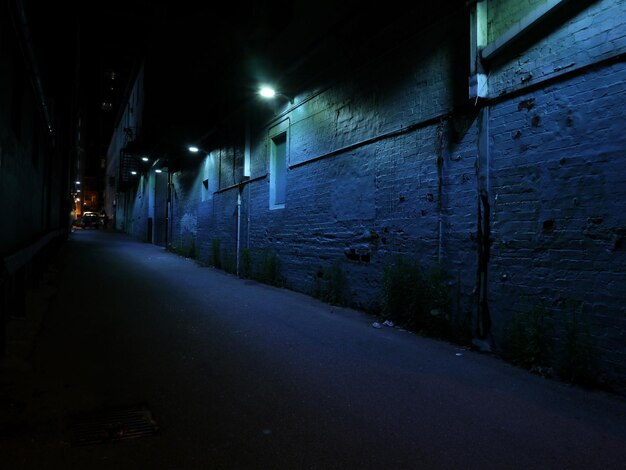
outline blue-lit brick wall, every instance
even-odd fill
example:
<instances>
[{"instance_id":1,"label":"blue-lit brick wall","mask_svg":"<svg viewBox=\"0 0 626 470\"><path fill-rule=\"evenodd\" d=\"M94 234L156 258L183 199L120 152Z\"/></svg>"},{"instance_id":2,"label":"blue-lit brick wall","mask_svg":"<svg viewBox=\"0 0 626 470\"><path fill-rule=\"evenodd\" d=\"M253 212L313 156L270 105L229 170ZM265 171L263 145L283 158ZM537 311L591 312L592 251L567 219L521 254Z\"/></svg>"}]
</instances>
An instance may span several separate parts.
<instances>
[{"instance_id":1,"label":"blue-lit brick wall","mask_svg":"<svg viewBox=\"0 0 626 470\"><path fill-rule=\"evenodd\" d=\"M347 78L320 89L300 90L294 107L273 120L252 128L250 182L243 179L243 129L233 129L231 144L216 147L195 172L176 177L174 228L179 237L196 232L198 259L211 264L215 242L219 241L221 266L233 271L237 248L237 194L241 194L239 249L251 254L253 272L262 269L264 253L273 253L279 261L281 279L291 289L311 293L320 274L338 262L347 278L347 300L355 307L377 311L384 269L399 253L416 260L426 269L440 261L450 276L456 315L475 318L478 256L477 244L479 175L488 175L492 243L489 267L489 301L496 345L501 344L503 328L515 314L536 305L547 306L561 334L571 301L577 301L591 321L606 370L626 378L626 217L623 210L626 188L624 117L626 68L620 54L625 53L626 3L603 0L562 11L549 30L530 32L528 44L507 49L488 67L490 100L478 103L467 99L467 17L460 13L420 35L409 35L361 64ZM270 137L280 130L287 130L286 208L269 210ZM513 2L489 1L489 38L494 39L543 1ZM477 120L482 106L488 115L488 125L481 130ZM489 151L478 147L481 131ZM208 190L202 198L202 179L208 178ZM466 99L459 100L459 83Z\"/></svg>"},{"instance_id":2,"label":"blue-lit brick wall","mask_svg":"<svg viewBox=\"0 0 626 470\"><path fill-rule=\"evenodd\" d=\"M173 249L186 256L198 257L197 235L198 227L198 208L201 198L201 182L200 159L196 158L194 162L182 171L178 171L172 175L171 194L172 207L171 222L171 238L170 242Z\"/></svg>"},{"instance_id":3,"label":"blue-lit brick wall","mask_svg":"<svg viewBox=\"0 0 626 470\"><path fill-rule=\"evenodd\" d=\"M490 94L494 96L553 77L560 75L568 71L626 52L626 2L610 0L572 2L562 14L556 13L556 19L564 18L560 21L551 20L549 24L550 31L546 32L541 29L528 33L532 40L522 46L515 47L492 64L489 82ZM493 38L504 32L509 25L508 18L520 21L525 10L517 10L517 5L527 3L514 0L489 0L488 11L498 11L504 3L511 9L510 15L501 15L499 19L493 18L489 24L489 36Z\"/></svg>"},{"instance_id":4,"label":"blue-lit brick wall","mask_svg":"<svg viewBox=\"0 0 626 470\"><path fill-rule=\"evenodd\" d=\"M148 197L149 185L145 175L137 175L138 184L134 190L129 196L129 205L131 205L127 219L125 228L126 232L137 238L145 241L147 239Z\"/></svg>"},{"instance_id":5,"label":"blue-lit brick wall","mask_svg":"<svg viewBox=\"0 0 626 470\"><path fill-rule=\"evenodd\" d=\"M593 71L530 94L520 96L493 107L491 116L492 148L492 189L495 200L493 215L494 240L492 264L492 303L498 327L515 311L539 302L562 311L559 315L566 315L566 301L574 300L584 302L584 311L590 315L609 361L620 363L623 371L626 360L626 218L623 208L626 192L625 150L626 146L623 111L626 100L623 84L626 79L626 66L619 64Z\"/></svg>"},{"instance_id":6,"label":"blue-lit brick wall","mask_svg":"<svg viewBox=\"0 0 626 470\"><path fill-rule=\"evenodd\" d=\"M471 115L447 119L454 106L455 88L454 62L458 57L461 28L454 21L466 20L461 15L429 36L412 37L391 53L375 58L362 70L334 86L309 96L289 114L269 124L269 135L277 128L288 131L288 160L286 208L269 211L269 194L267 133L253 143L252 178L260 177L248 186L250 215L249 240L252 251L269 250L279 256L281 273L288 287L304 292L311 292L320 273L339 263L347 278L347 297L352 304L366 309L378 307L384 268L401 254L417 261L427 270L441 258L452 274L451 280L459 299L471 297L475 275L475 249L472 234L475 229L476 186L474 174L475 150L475 128ZM444 159L440 184L437 159ZM435 51L427 45L431 39L440 45ZM463 308L472 309L467 301ZM450 193L458 185L460 190Z\"/></svg>"},{"instance_id":7,"label":"blue-lit brick wall","mask_svg":"<svg viewBox=\"0 0 626 470\"><path fill-rule=\"evenodd\" d=\"M512 315L538 305L545 306L556 324L557 347L562 347L563 331L573 311L588 321L601 353L604 372L617 377L626 377L626 216L622 208L626 193L625 149L626 139L624 118L626 66L620 56L626 52L626 3L602 0L572 11L570 17L560 17L556 27L525 48L514 48L493 63L490 72L490 95L501 98L490 109L492 227L493 242L490 267L490 305L497 338ZM495 31L498 23L494 21L490 25Z\"/></svg>"}]
</instances>

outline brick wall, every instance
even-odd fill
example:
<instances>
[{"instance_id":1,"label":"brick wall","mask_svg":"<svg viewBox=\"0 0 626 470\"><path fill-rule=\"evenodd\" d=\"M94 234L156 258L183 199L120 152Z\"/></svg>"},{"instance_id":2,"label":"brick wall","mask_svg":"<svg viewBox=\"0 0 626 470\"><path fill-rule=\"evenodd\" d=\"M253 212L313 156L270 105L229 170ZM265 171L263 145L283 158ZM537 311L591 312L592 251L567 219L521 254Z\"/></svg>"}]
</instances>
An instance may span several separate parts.
<instances>
[{"instance_id":1,"label":"brick wall","mask_svg":"<svg viewBox=\"0 0 626 470\"><path fill-rule=\"evenodd\" d=\"M480 188L485 185L491 205L491 250L489 296L496 345L501 341L503 328L512 316L533 304L545 304L560 322L572 300L591 316L606 367L618 377L626 377L626 285L626 219L622 208L626 189L623 156L626 143L622 113L625 103L626 68L620 58L626 45L625 2L602 0L565 9L549 23L551 29L531 32L522 47L509 48L488 66L490 98L480 102L458 99L467 93L468 17L459 11L422 33L388 37L390 29L373 39L350 73L332 84L301 91L292 108L285 103L269 121L252 128L250 180L243 179L243 128L234 130L192 171L174 177L176 192L174 230L180 240L195 233L199 260L214 263L214 248L219 240L219 263L233 272L237 250L251 254L253 271L261 269L268 252L279 259L281 280L291 289L311 293L320 274L338 262L346 276L348 301L355 307L377 311L384 268L400 253L418 261L425 269L440 262L449 274L456 314L470 319L476 314L477 235ZM278 129L287 131L286 203L284 209L269 209L270 138ZM492 1L488 3L489 35L492 41L544 1ZM406 28L412 21L408 15L401 19ZM208 179L208 188L203 196L202 181ZM479 126L479 115L488 118Z\"/></svg>"},{"instance_id":2,"label":"brick wall","mask_svg":"<svg viewBox=\"0 0 626 470\"><path fill-rule=\"evenodd\" d=\"M626 217L618 205L625 199L623 153L626 143L622 113L626 98L623 84L626 77L626 67L619 57L626 50L625 2L596 1L570 12L570 16L559 17L558 28L535 38L536 42L523 49L512 49L491 65L490 94L497 98L490 110L491 163L493 210L493 244L490 284L490 297L495 329L499 332L514 314L535 305L545 305L555 320L559 339L575 305L589 318L591 329L600 347L605 370L618 377L626 377L626 281L624 277L626 258L623 240L626 232Z\"/></svg>"},{"instance_id":3,"label":"brick wall","mask_svg":"<svg viewBox=\"0 0 626 470\"><path fill-rule=\"evenodd\" d=\"M620 64L603 68L497 105L492 110L494 221L494 249L492 265L492 303L501 327L506 318L524 305L510 302L512 298L519 300L522 295L566 313L564 307L567 300L583 302L585 311L591 315L609 361L626 364L626 282L624 276L626 265L626 217L620 206L626 195L623 157L626 139L622 114L626 96L620 87L626 77L626 67Z\"/></svg>"}]
</instances>

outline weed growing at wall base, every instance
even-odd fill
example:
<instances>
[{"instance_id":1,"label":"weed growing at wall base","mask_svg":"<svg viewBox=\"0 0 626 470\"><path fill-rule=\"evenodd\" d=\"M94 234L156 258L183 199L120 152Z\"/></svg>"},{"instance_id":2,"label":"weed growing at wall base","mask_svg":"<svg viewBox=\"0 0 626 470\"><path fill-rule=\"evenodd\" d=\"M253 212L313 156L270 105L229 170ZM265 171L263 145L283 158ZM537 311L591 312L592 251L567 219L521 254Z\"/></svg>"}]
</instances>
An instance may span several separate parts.
<instances>
[{"instance_id":1,"label":"weed growing at wall base","mask_svg":"<svg viewBox=\"0 0 626 470\"><path fill-rule=\"evenodd\" d=\"M187 258L198 259L198 253L197 249L194 235L189 235L186 241L181 241L181 254Z\"/></svg>"},{"instance_id":2,"label":"weed growing at wall base","mask_svg":"<svg viewBox=\"0 0 626 470\"><path fill-rule=\"evenodd\" d=\"M278 257L276 254L268 250L264 250L261 254L259 269L256 276L257 280L266 284L277 286L282 286L283 284L282 280L280 277L280 265Z\"/></svg>"},{"instance_id":3,"label":"weed growing at wall base","mask_svg":"<svg viewBox=\"0 0 626 470\"><path fill-rule=\"evenodd\" d=\"M588 387L600 387L599 353L592 334L590 326L582 311L582 304L577 304L568 303L569 317L566 321L562 352L557 371L560 377L569 382Z\"/></svg>"},{"instance_id":4,"label":"weed growing at wall base","mask_svg":"<svg viewBox=\"0 0 626 470\"><path fill-rule=\"evenodd\" d=\"M451 305L451 295L448 283L449 276L441 266L433 266L425 277L418 263L399 256L394 262L386 266L383 276L381 298L381 308L382 316L408 329L432 336L457 342L465 342L470 336L464 325L453 323L450 315Z\"/></svg>"},{"instance_id":5,"label":"weed growing at wall base","mask_svg":"<svg viewBox=\"0 0 626 470\"><path fill-rule=\"evenodd\" d=\"M313 286L313 296L325 302L335 305L347 305L347 286L346 277L339 261L334 261L329 268L320 270L314 275Z\"/></svg>"},{"instance_id":6,"label":"weed growing at wall base","mask_svg":"<svg viewBox=\"0 0 626 470\"><path fill-rule=\"evenodd\" d=\"M216 268L220 269L221 267L221 259L220 240L215 238L211 240L211 253L212 255L211 260L211 264Z\"/></svg>"},{"instance_id":7,"label":"weed growing at wall base","mask_svg":"<svg viewBox=\"0 0 626 470\"><path fill-rule=\"evenodd\" d=\"M252 258L250 249L246 248L246 249L242 250L241 257L240 276L243 278L250 278L252 275Z\"/></svg>"},{"instance_id":8,"label":"weed growing at wall base","mask_svg":"<svg viewBox=\"0 0 626 470\"><path fill-rule=\"evenodd\" d=\"M544 306L537 305L514 316L508 323L504 333L504 339L500 354L504 360L544 376L556 375L566 382L592 388L610 389L611 387L601 369L599 353L589 322L583 314L583 303L574 301L566 301L562 313L568 315L562 327L557 333L555 321Z\"/></svg>"},{"instance_id":9,"label":"weed growing at wall base","mask_svg":"<svg viewBox=\"0 0 626 470\"><path fill-rule=\"evenodd\" d=\"M535 306L517 314L511 319L505 328L501 356L507 361L541 375L552 375L553 341L554 330L550 316L545 307L539 305Z\"/></svg>"}]
</instances>

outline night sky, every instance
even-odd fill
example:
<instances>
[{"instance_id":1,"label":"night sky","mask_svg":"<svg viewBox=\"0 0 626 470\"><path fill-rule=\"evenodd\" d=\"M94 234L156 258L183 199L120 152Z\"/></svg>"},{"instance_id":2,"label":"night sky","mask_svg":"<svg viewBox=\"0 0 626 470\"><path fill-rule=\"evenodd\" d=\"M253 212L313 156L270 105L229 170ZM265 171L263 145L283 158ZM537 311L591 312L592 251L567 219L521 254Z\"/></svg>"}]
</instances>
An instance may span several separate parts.
<instances>
[{"instance_id":1,"label":"night sky","mask_svg":"<svg viewBox=\"0 0 626 470\"><path fill-rule=\"evenodd\" d=\"M357 66L367 55L366 43L369 31L385 28L385 16L397 16L398 11L391 8L382 9L353 0L338 3L330 0L322 0L313 6L291 0L232 0L221 5L184 0L125 0L82 2L39 2L23 0L45 81L44 88L53 99L59 111L67 108L65 123L60 122L58 132L68 134L76 108L81 110L83 135L87 160L96 163L106 151L129 77L138 57L143 56L146 61L146 102L152 135L164 136L170 134L170 145L159 150L166 151L186 140L193 140L204 134L256 93L259 82L273 81L292 95L308 86L312 80L328 80L341 73L340 67ZM295 19L301 21L289 31L288 39L282 38L277 49L272 42ZM103 80L106 70L116 70L116 83L113 91ZM421 7L424 21L428 20L427 10L436 11L441 6ZM103 114L101 107L102 101L113 101L113 108ZM347 27L358 17L357 30ZM338 56L340 60L330 61L328 51ZM321 42L326 44L323 54L319 54Z\"/></svg>"}]
</instances>

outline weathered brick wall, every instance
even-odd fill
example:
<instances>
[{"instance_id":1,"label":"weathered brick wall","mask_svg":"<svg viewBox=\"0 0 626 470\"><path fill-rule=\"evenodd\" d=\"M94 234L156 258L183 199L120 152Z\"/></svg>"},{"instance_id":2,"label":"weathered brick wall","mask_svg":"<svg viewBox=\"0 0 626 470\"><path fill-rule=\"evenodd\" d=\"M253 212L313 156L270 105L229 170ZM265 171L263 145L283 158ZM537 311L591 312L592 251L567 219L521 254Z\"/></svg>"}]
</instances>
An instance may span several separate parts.
<instances>
[{"instance_id":1,"label":"weathered brick wall","mask_svg":"<svg viewBox=\"0 0 626 470\"><path fill-rule=\"evenodd\" d=\"M169 240L172 249L186 256L197 258L200 251L197 244L198 224L198 207L202 198L202 184L203 174L201 170L203 161L194 155L189 158L195 159L186 165L185 169L172 174L171 191L171 213L170 218L172 226L170 232L171 240Z\"/></svg>"},{"instance_id":2,"label":"weathered brick wall","mask_svg":"<svg viewBox=\"0 0 626 470\"><path fill-rule=\"evenodd\" d=\"M66 185L63 179L63 160L54 156L45 124L42 120L36 97L30 84L30 65L24 63L23 55L8 12L3 6L0 11L0 199L3 203L2 228L0 232L0 254L9 254L35 240L48 230L69 226L69 213L61 214L61 209L69 209Z\"/></svg>"},{"instance_id":3,"label":"weathered brick wall","mask_svg":"<svg viewBox=\"0 0 626 470\"><path fill-rule=\"evenodd\" d=\"M239 249L251 252L254 272L261 270L265 253L275 254L280 262L280 273L288 288L311 293L318 277L337 261L347 277L348 301L356 307L377 310L384 268L399 254L413 258L426 268L440 262L449 274L456 314L468 319L476 312L477 233L480 184L478 162L490 193L491 247L489 295L496 345L501 343L503 328L512 316L537 302L564 316L569 301L579 301L590 316L607 366L619 377L626 377L626 322L624 274L626 270L626 223L622 205L625 195L623 155L626 142L623 117L626 71L622 59L606 60L625 51L625 2L602 0L568 10L557 20L555 30L532 35L524 48L509 48L488 67L491 100L480 102L459 101L459 83L467 90L467 66L459 72L460 59L467 51L467 17L459 13L421 35L407 35L390 50L380 46L371 61L363 62L348 78L321 89L302 92L293 108L263 126L252 129L250 182L242 180L243 139L237 134L213 150L194 175L176 176L178 233L196 231L199 260L212 262L214 241L219 240L221 265L232 271L237 249L237 195L241 196ZM270 210L270 138L278 128L287 130L286 208ZM492 40L544 1L512 2L489 1L489 35ZM489 120L484 126L477 123L481 106ZM208 179L208 190L202 193L202 179Z\"/></svg>"},{"instance_id":4,"label":"weathered brick wall","mask_svg":"<svg viewBox=\"0 0 626 470\"><path fill-rule=\"evenodd\" d=\"M572 311L579 309L587 317L603 358L603 370L617 377L626 377L626 256L625 252L626 216L620 207L625 196L624 150L626 146L624 107L626 103L626 67L619 58L614 64L608 59L624 53L626 45L626 2L598 1L564 19L561 26L522 51L514 49L493 64L490 77L490 93L499 98L490 110L493 240L490 285L491 308L497 334L514 314L542 304L556 321L558 339L563 337L563 326L571 317Z\"/></svg>"},{"instance_id":5,"label":"weathered brick wall","mask_svg":"<svg viewBox=\"0 0 626 470\"><path fill-rule=\"evenodd\" d=\"M626 372L626 281L624 276L626 265L626 217L621 206L626 194L624 162L625 137L623 111L626 99L622 86L626 77L626 67L620 63L505 102L492 108L494 223L494 239L492 267L492 305L500 327L512 313L536 304L543 304L556 309L566 321L568 299L583 302L584 311L593 317L592 323L612 369ZM617 88L608 92L611 83Z\"/></svg>"},{"instance_id":6,"label":"weathered brick wall","mask_svg":"<svg viewBox=\"0 0 626 470\"><path fill-rule=\"evenodd\" d=\"M144 175L138 175L138 184L129 199L129 204L131 205L130 212L127 222L126 232L146 242L148 236L147 231L148 207L148 197L149 186L147 177Z\"/></svg>"},{"instance_id":7,"label":"weathered brick wall","mask_svg":"<svg viewBox=\"0 0 626 470\"><path fill-rule=\"evenodd\" d=\"M286 117L270 124L269 131L288 119L288 160L286 209L269 210L268 158L267 133L253 143L252 177L264 177L250 184L250 247L257 251L269 250L278 256L282 275L290 288L310 293L318 275L338 261L347 277L349 302L363 308L377 308L383 270L399 253L414 259L427 269L440 259L456 271L451 282L456 286L458 276L461 296L469 296L473 288L475 256L471 234L475 202L474 168L475 152L471 117L456 119L454 132L448 132L447 118L454 105L454 64L461 27L453 22L428 38L441 45L436 51L428 47L425 36L412 37L392 52L376 58L348 80L313 96ZM445 158L440 191L438 158ZM447 193L457 185L464 187L453 196ZM455 236L463 241L455 244Z\"/></svg>"},{"instance_id":8,"label":"weathered brick wall","mask_svg":"<svg viewBox=\"0 0 626 470\"><path fill-rule=\"evenodd\" d=\"M499 36L513 26L538 7L548 4L548 0L487 0L488 4L487 14L488 28L488 42L492 42Z\"/></svg>"},{"instance_id":9,"label":"weathered brick wall","mask_svg":"<svg viewBox=\"0 0 626 470\"><path fill-rule=\"evenodd\" d=\"M495 96L557 76L574 69L626 52L626 29L624 25L626 16L626 2L609 0L574 2L550 23L551 30L540 29L529 34L534 39L523 47L514 47L511 51L504 54L491 65L489 83L491 96ZM501 9L500 4L506 4L512 7L510 15L499 15L499 21L490 21L489 36L493 39L505 31L505 27L512 21L519 21L521 12L516 10L514 5L527 3L511 0L489 0L488 12L500 13Z\"/></svg>"},{"instance_id":10,"label":"weathered brick wall","mask_svg":"<svg viewBox=\"0 0 626 470\"><path fill-rule=\"evenodd\" d=\"M225 146L214 150L201 162L201 168L195 181L194 200L187 200L183 202L184 197L180 198L181 202L188 205L190 213L195 209L197 228L197 256L202 263L218 265L232 272L236 272L237 242L237 198L240 188L236 185L242 181L243 161L243 151L242 147ZM247 238L244 230L247 218L246 206L242 203L240 221L241 225L239 247L240 252L246 248ZM206 178L207 186L202 197L202 185Z\"/></svg>"}]
</instances>

